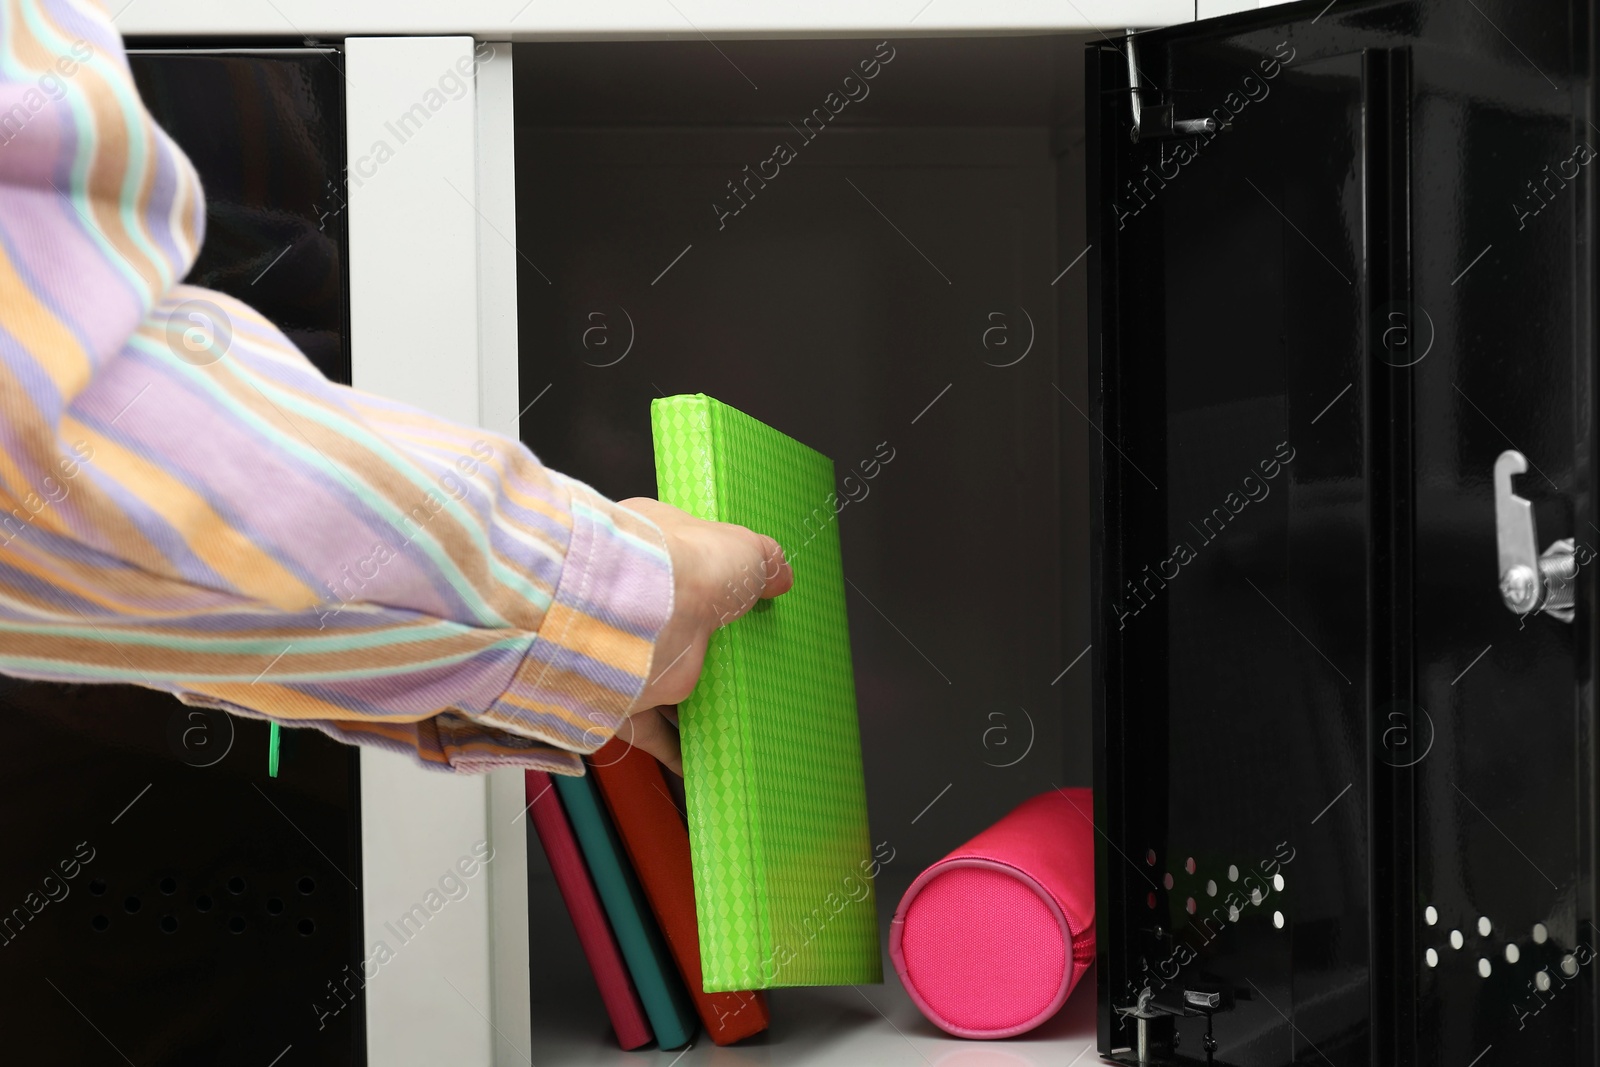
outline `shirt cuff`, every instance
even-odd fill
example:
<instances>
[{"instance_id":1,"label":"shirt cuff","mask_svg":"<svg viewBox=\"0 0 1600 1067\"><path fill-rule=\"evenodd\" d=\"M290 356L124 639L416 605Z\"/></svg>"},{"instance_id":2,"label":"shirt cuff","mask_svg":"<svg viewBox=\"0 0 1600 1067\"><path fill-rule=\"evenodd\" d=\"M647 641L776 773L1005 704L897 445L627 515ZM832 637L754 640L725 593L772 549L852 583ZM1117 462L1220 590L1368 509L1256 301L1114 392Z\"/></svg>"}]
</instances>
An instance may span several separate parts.
<instances>
[{"instance_id":1,"label":"shirt cuff","mask_svg":"<svg viewBox=\"0 0 1600 1067\"><path fill-rule=\"evenodd\" d=\"M314 729L343 744L380 749L409 757L423 769L456 774L481 774L506 766L540 770L555 774L579 776L586 772L582 756L481 724L449 710L419 721L390 723L349 720L281 720L227 700L192 691L172 690L173 695L185 705L218 709L242 717L276 722L286 729Z\"/></svg>"},{"instance_id":2,"label":"shirt cuff","mask_svg":"<svg viewBox=\"0 0 1600 1067\"><path fill-rule=\"evenodd\" d=\"M476 722L576 753L593 753L615 734L647 682L659 635L673 611L674 589L672 565L662 533L650 520L605 498L583 483L551 471L550 476L569 490L572 533L554 600L506 690L484 711L471 716Z\"/></svg>"}]
</instances>

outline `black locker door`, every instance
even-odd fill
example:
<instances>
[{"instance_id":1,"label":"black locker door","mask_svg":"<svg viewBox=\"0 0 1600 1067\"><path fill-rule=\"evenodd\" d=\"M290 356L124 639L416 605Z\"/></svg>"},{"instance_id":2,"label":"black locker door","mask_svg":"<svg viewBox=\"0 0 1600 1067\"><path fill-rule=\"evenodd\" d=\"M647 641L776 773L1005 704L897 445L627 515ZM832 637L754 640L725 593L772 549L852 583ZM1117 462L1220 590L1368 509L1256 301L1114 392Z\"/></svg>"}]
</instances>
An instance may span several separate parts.
<instances>
[{"instance_id":1,"label":"black locker door","mask_svg":"<svg viewBox=\"0 0 1600 1067\"><path fill-rule=\"evenodd\" d=\"M280 776L267 775L267 724L181 704L163 692L129 686L50 684L0 676L0 707L11 741L0 749L0 816L7 852L0 879L0 995L5 1005L7 1063L211 1065L237 1063L357 1067L365 1062L365 1028L358 977L362 950L359 792L357 752L311 730L284 731ZM345 143L341 55L332 49L207 49L130 49L130 64L146 106L193 161L207 195L207 235L189 281L246 300L277 324L331 379L349 382L345 219L341 210Z\"/></svg>"},{"instance_id":2,"label":"black locker door","mask_svg":"<svg viewBox=\"0 0 1600 1067\"><path fill-rule=\"evenodd\" d=\"M1404 3L1302 3L1151 33L1120 40L1090 46L1092 307L1099 439L1094 560L1101 1053L1122 1062L1160 1063L1391 1065L1589 1064L1596 1062L1593 623L1595 550L1592 244L1592 13L1585 4L1422 0ZM1574 616L1509 610L1501 589L1508 541L1527 560L1572 537ZM1527 533L1505 491L1498 531L1494 468L1526 459L1510 490L1530 503L1538 533Z\"/></svg>"}]
</instances>

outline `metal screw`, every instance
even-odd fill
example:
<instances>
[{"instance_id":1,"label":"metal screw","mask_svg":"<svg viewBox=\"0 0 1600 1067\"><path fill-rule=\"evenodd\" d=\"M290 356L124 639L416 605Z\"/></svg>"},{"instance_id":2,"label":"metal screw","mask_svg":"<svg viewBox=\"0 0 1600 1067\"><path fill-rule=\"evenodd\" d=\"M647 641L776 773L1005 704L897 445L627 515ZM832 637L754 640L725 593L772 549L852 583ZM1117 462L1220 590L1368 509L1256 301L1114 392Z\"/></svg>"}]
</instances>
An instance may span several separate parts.
<instances>
[{"instance_id":1,"label":"metal screw","mask_svg":"<svg viewBox=\"0 0 1600 1067\"><path fill-rule=\"evenodd\" d=\"M1525 611L1532 608L1536 593L1536 575L1530 567L1522 564L1517 564L1506 571L1500 582L1500 590L1507 605L1516 611Z\"/></svg>"}]
</instances>

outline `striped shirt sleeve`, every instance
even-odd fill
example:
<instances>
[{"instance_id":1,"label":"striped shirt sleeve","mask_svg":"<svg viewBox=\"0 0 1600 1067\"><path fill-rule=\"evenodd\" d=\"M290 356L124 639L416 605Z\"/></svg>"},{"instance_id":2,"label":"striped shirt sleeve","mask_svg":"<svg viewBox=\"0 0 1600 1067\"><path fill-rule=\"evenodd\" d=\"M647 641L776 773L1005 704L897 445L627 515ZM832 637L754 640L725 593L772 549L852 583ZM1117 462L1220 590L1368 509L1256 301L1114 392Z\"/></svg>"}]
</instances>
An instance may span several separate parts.
<instances>
[{"instance_id":1,"label":"striped shirt sleeve","mask_svg":"<svg viewBox=\"0 0 1600 1067\"><path fill-rule=\"evenodd\" d=\"M614 733L642 689L673 598L672 567L658 528L583 484L547 469L519 442L330 382L270 323L236 299L182 284L203 238L204 196L190 162L141 106L116 29L92 0L0 0L0 672L29 678L146 685L201 704L409 754L427 768L466 773L508 764L571 774Z\"/></svg>"}]
</instances>

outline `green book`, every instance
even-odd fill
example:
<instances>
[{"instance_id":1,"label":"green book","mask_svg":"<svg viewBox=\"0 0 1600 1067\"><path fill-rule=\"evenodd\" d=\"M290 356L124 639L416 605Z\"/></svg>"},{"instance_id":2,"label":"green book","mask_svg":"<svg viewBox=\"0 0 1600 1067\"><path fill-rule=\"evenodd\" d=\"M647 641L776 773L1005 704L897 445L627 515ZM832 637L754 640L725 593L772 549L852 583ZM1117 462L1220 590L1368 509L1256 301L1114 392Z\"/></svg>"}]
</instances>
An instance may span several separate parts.
<instances>
[{"instance_id":1,"label":"green book","mask_svg":"<svg viewBox=\"0 0 1600 1067\"><path fill-rule=\"evenodd\" d=\"M577 841L660 1049L681 1047L696 1035L699 1020L687 992L609 818L602 805L592 776L575 777L551 774L552 779Z\"/></svg>"},{"instance_id":2,"label":"green book","mask_svg":"<svg viewBox=\"0 0 1600 1067\"><path fill-rule=\"evenodd\" d=\"M877 872L869 832L831 460L811 448L712 398L697 393L654 400L651 408L659 498L700 518L741 524L780 541L794 571L795 587L715 632L696 691L679 707L693 874L705 991L882 982L874 877ZM735 588L724 611L738 604L745 591Z\"/></svg>"}]
</instances>

